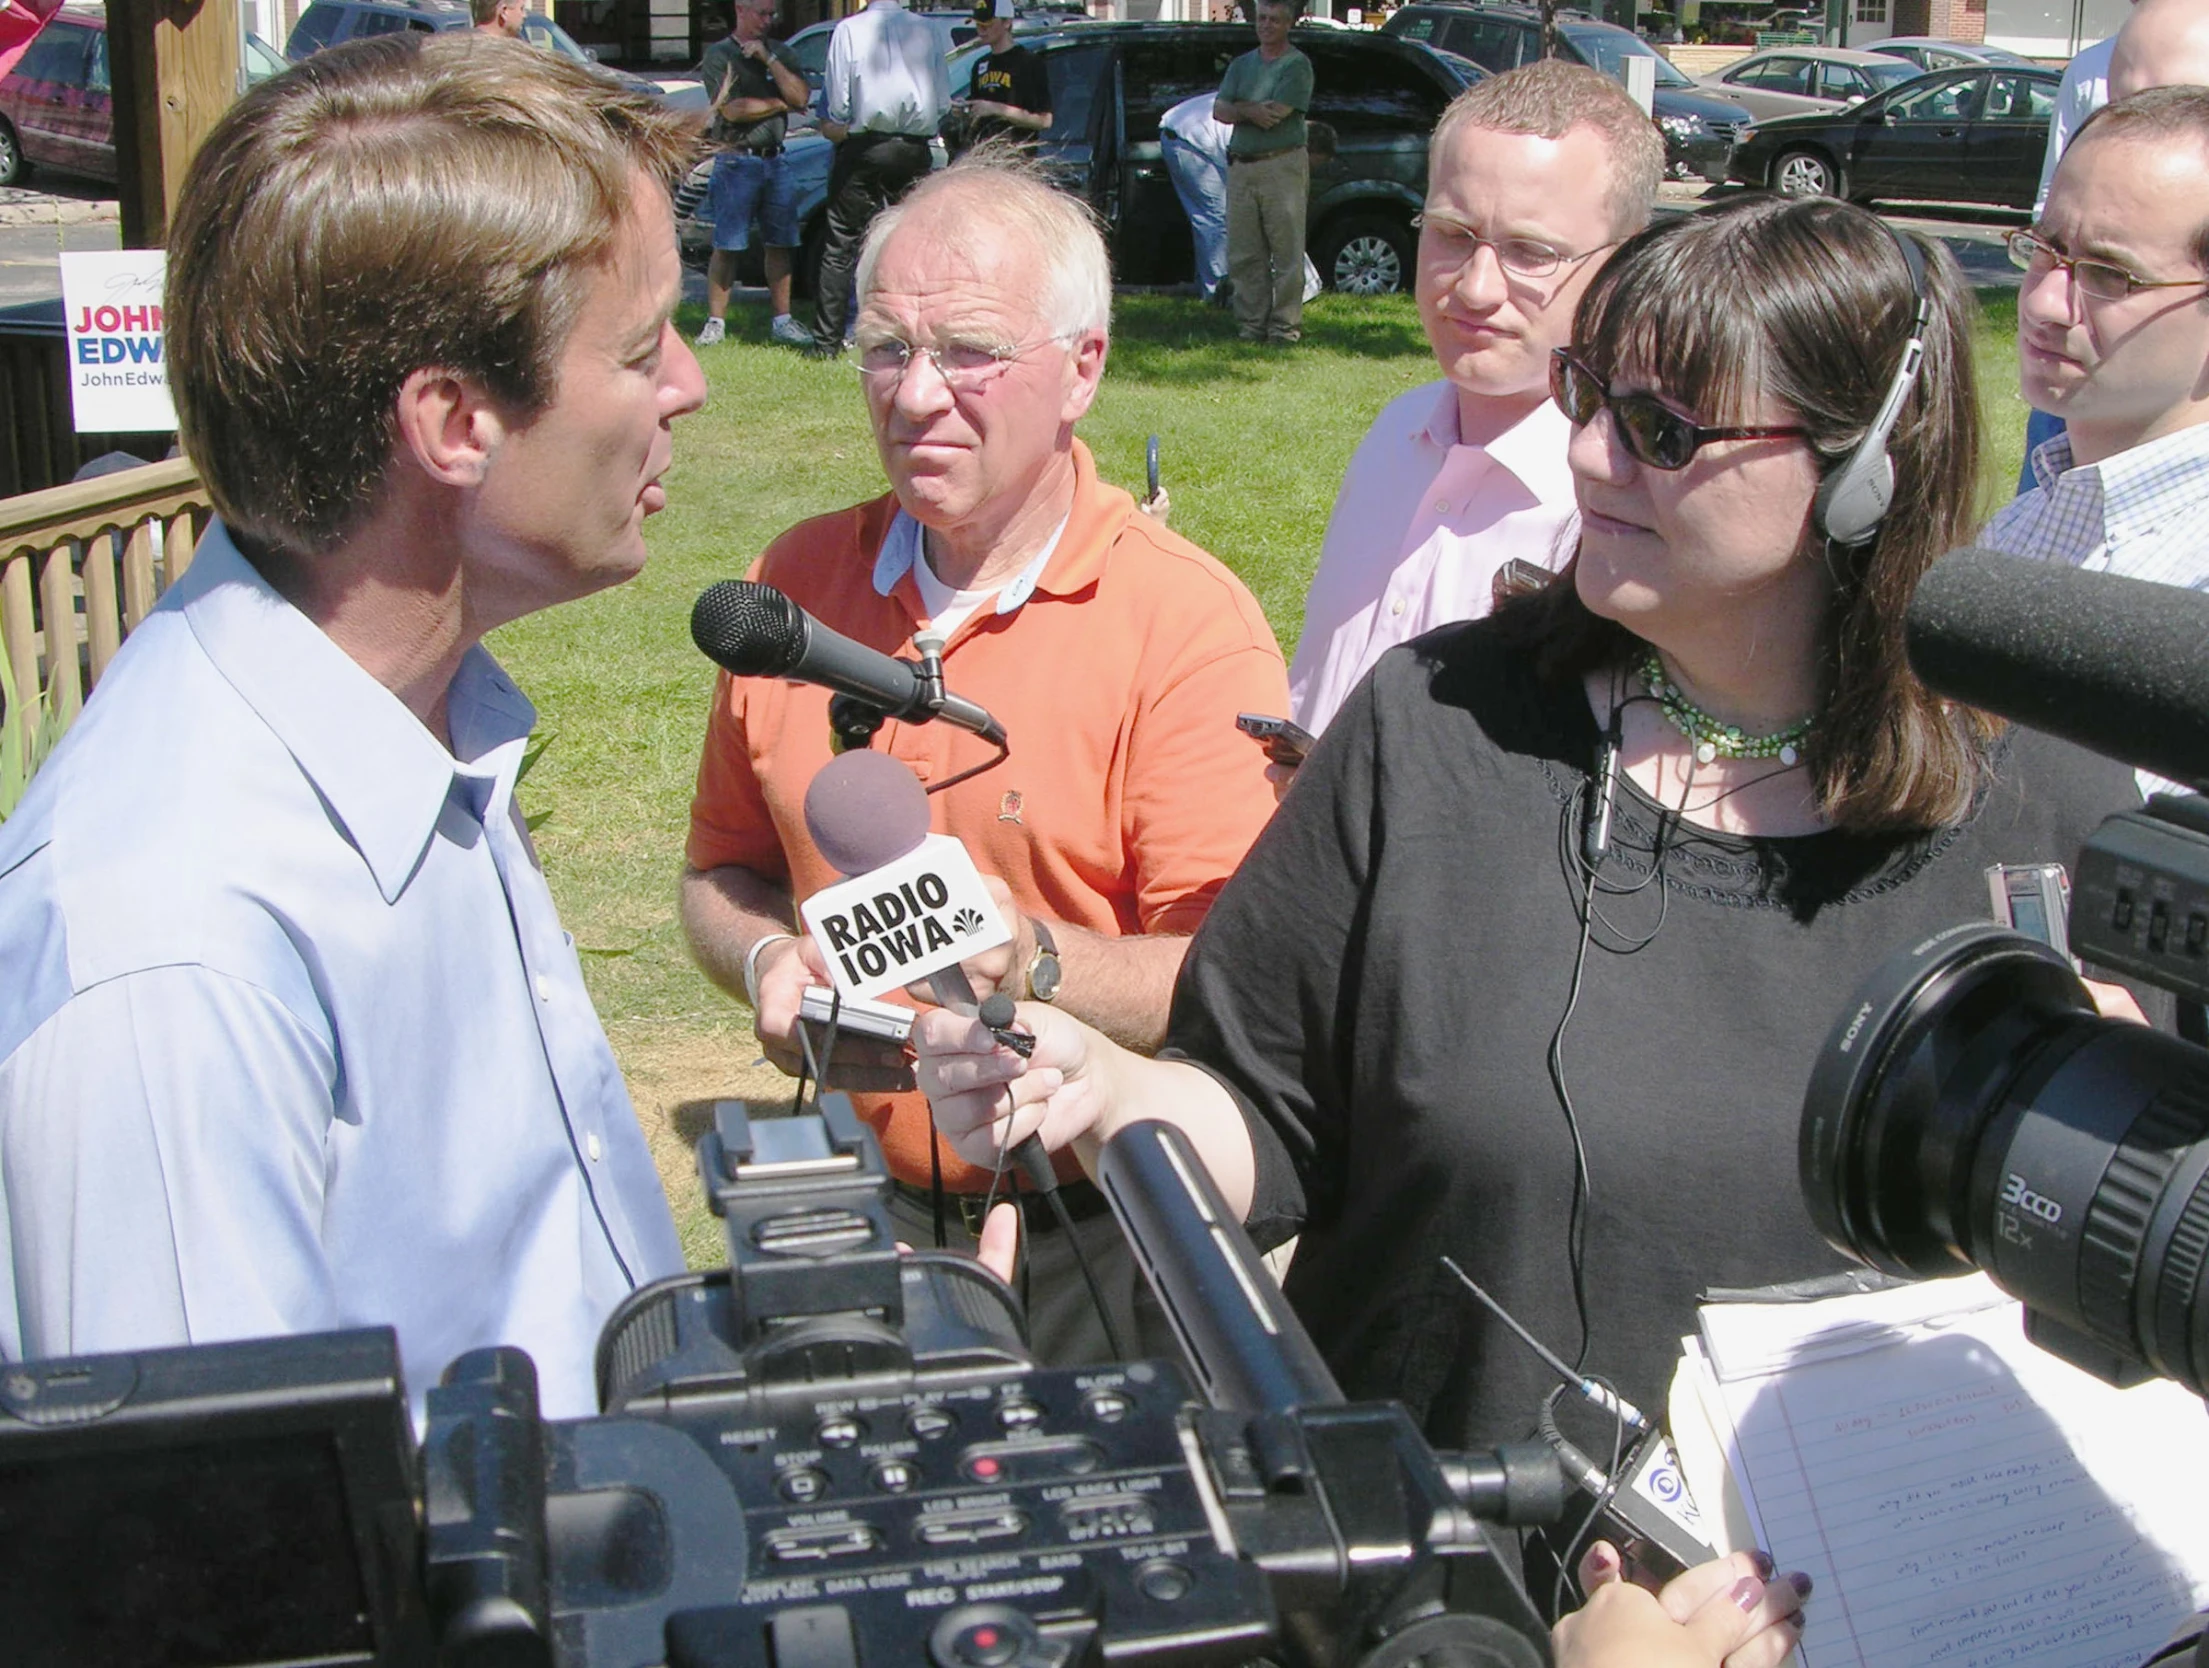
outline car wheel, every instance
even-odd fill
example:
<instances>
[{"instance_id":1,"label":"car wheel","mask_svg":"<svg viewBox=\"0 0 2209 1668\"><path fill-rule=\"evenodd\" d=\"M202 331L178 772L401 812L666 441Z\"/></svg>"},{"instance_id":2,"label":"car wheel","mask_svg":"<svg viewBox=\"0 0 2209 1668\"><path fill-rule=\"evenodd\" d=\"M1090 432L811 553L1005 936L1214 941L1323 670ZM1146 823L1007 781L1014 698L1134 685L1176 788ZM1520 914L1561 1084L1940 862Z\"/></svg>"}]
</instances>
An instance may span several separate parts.
<instances>
[{"instance_id":1,"label":"car wheel","mask_svg":"<svg viewBox=\"0 0 2209 1668\"><path fill-rule=\"evenodd\" d=\"M1401 219L1375 214L1353 214L1336 219L1325 229L1316 253L1316 264L1329 288L1341 294L1378 295L1399 293L1411 289L1416 245L1410 227Z\"/></svg>"},{"instance_id":2,"label":"car wheel","mask_svg":"<svg viewBox=\"0 0 2209 1668\"><path fill-rule=\"evenodd\" d=\"M1770 179L1771 189L1787 199L1842 195L1842 183L1838 169L1823 153L1807 149L1798 149L1783 153L1773 162Z\"/></svg>"},{"instance_id":3,"label":"car wheel","mask_svg":"<svg viewBox=\"0 0 2209 1668\"><path fill-rule=\"evenodd\" d=\"M0 119L0 186L10 186L20 183L29 172L17 135L11 125Z\"/></svg>"}]
</instances>

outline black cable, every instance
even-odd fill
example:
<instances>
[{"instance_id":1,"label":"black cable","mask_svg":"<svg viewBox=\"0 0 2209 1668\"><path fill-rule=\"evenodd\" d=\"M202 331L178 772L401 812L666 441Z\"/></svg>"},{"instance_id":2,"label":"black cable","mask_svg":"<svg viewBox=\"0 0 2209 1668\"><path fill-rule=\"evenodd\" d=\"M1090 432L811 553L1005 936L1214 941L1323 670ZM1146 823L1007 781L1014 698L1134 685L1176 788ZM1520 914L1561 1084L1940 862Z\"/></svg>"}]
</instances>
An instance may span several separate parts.
<instances>
[{"instance_id":1,"label":"black cable","mask_svg":"<svg viewBox=\"0 0 2209 1668\"><path fill-rule=\"evenodd\" d=\"M1111 1357L1120 1361L1132 1360L1132 1354L1111 1313L1086 1250L1075 1235L1073 1219L1055 1187L1043 1193L1061 1232L1065 1235L1104 1331Z\"/></svg>"},{"instance_id":2,"label":"black cable","mask_svg":"<svg viewBox=\"0 0 2209 1668\"><path fill-rule=\"evenodd\" d=\"M1578 1586L1574 1565L1588 1538L1624 1481L1627 1426L1613 1413L1610 1461L1593 1492L1591 1503L1571 1537L1555 1553L1557 1569L1553 1585L1551 1616L1561 1616L1568 1591L1576 1593L1584 1603L1586 1595ZM1555 1406L1569 1386L1555 1386L1545 1399L1542 1420L1544 1434L1568 1465L1576 1464L1585 1482L1593 1477L1594 1468L1581 1451L1557 1434ZM1598 1375L1589 1375L1589 1380L1617 1399L1616 1387Z\"/></svg>"}]
</instances>

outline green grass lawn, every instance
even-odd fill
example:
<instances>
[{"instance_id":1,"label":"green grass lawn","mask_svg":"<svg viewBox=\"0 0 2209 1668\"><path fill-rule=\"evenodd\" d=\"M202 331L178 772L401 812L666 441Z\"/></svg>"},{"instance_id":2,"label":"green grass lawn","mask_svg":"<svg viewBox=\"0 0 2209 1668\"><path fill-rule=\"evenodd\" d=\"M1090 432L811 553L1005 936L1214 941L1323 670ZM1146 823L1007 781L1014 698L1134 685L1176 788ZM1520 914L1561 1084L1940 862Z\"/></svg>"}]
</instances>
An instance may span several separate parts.
<instances>
[{"instance_id":1,"label":"green grass lawn","mask_svg":"<svg viewBox=\"0 0 2209 1668\"><path fill-rule=\"evenodd\" d=\"M731 316L732 341L702 354L713 395L706 410L679 425L667 510L650 524L651 563L635 583L504 629L492 646L536 702L549 747L524 789L554 892L659 1154L695 1261L720 1261L713 1224L696 1205L685 1146L700 1124L699 1099L766 1083L748 1068L756 1052L746 1014L691 966L674 915L673 893L713 671L688 641L689 606L709 582L741 574L772 536L800 519L878 494L884 486L849 363L813 363L765 344L763 312ZM1175 527L1244 576L1290 650L1336 487L1355 444L1384 402L1435 374L1410 299L1325 297L1306 309L1304 344L1287 355L1238 344L1228 315L1173 297L1125 297L1117 304L1113 355L1100 399L1081 430L1106 477L1140 491L1146 436L1159 434ZM1987 425L1987 504L2006 498L2020 461L2025 409L2014 393L2014 297L1986 292L1978 341Z\"/></svg>"}]
</instances>

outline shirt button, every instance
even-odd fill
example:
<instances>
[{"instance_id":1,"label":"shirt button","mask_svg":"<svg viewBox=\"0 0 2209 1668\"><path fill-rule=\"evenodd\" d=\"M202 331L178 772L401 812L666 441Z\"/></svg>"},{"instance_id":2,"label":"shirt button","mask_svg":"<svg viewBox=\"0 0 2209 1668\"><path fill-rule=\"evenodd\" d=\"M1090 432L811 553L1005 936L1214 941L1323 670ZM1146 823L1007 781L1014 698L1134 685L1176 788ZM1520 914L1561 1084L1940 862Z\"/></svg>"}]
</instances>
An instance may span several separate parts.
<instances>
[{"instance_id":1,"label":"shirt button","mask_svg":"<svg viewBox=\"0 0 2209 1668\"><path fill-rule=\"evenodd\" d=\"M1435 501L1434 508L1437 513L1447 513L1450 507L1449 501L1445 499Z\"/></svg>"},{"instance_id":2,"label":"shirt button","mask_svg":"<svg viewBox=\"0 0 2209 1668\"><path fill-rule=\"evenodd\" d=\"M1393 600L1390 606L1390 612L1392 616L1401 616L1405 609L1405 604L1401 599Z\"/></svg>"},{"instance_id":3,"label":"shirt button","mask_svg":"<svg viewBox=\"0 0 2209 1668\"><path fill-rule=\"evenodd\" d=\"M587 1134L585 1146L589 1159L593 1162L600 1161L602 1154L602 1146L600 1138L596 1132Z\"/></svg>"},{"instance_id":4,"label":"shirt button","mask_svg":"<svg viewBox=\"0 0 2209 1668\"><path fill-rule=\"evenodd\" d=\"M541 974L536 976L534 983L536 993L540 1000L550 1002L553 996L553 986L548 976Z\"/></svg>"}]
</instances>

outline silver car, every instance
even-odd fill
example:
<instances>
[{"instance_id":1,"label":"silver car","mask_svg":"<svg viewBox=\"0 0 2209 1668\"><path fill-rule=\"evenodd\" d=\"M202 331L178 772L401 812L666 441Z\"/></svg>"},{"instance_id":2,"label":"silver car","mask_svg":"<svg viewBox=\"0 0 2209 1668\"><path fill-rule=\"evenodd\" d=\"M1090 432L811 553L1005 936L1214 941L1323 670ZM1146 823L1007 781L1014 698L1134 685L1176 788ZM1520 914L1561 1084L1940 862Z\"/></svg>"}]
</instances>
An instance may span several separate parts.
<instances>
[{"instance_id":1,"label":"silver car","mask_svg":"<svg viewBox=\"0 0 2209 1668\"><path fill-rule=\"evenodd\" d=\"M1700 80L1700 86L1744 105L1756 120L1838 109L1855 104L1915 77L1922 72L1907 60L1874 52L1807 46L1778 47L1754 54Z\"/></svg>"}]
</instances>

